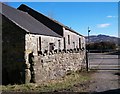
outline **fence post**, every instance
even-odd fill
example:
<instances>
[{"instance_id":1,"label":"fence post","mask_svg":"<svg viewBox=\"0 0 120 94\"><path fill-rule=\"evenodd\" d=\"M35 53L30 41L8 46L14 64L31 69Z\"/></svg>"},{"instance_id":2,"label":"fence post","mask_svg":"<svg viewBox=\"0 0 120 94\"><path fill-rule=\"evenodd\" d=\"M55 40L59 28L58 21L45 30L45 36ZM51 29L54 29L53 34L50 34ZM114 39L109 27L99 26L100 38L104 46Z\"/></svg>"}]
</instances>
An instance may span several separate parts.
<instances>
[{"instance_id":1,"label":"fence post","mask_svg":"<svg viewBox=\"0 0 120 94\"><path fill-rule=\"evenodd\" d=\"M88 64L89 66L88 62L89 64L88 59L88 51L86 49L86 70L89 71L89 67Z\"/></svg>"}]
</instances>

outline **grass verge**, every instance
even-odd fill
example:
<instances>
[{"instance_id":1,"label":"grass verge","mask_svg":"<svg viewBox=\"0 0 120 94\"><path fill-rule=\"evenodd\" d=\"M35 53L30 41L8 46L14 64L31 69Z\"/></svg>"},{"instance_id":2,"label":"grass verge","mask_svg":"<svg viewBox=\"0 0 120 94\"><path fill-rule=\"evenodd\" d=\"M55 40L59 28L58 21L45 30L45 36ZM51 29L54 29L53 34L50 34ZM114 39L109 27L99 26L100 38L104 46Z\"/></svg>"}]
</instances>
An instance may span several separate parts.
<instances>
[{"instance_id":1,"label":"grass verge","mask_svg":"<svg viewBox=\"0 0 120 94\"><path fill-rule=\"evenodd\" d=\"M2 89L2 91L9 91L7 92L11 91L20 92L18 91L23 92L31 92L29 91L36 92L47 92L58 91L66 89L68 89L72 88L75 84L82 83L86 82L86 81L90 80L90 74L92 73L82 72L75 72L73 73L72 73L68 75L67 75L63 78L55 80L51 80L47 82L43 82L42 84L35 83L34 85L33 83L18 85L14 85L0 86L0 89Z\"/></svg>"}]
</instances>

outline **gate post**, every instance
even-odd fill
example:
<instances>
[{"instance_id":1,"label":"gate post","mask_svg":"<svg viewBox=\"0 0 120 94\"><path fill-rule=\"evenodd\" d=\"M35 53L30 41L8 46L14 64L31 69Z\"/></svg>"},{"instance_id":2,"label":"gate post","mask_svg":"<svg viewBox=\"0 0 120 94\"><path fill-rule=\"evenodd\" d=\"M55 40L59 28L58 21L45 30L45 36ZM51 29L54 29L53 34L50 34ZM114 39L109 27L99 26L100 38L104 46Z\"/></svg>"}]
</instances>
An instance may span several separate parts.
<instances>
[{"instance_id":1,"label":"gate post","mask_svg":"<svg viewBox=\"0 0 120 94\"><path fill-rule=\"evenodd\" d=\"M86 70L89 71L89 65L88 62L89 64L88 59L88 51L86 49Z\"/></svg>"}]
</instances>

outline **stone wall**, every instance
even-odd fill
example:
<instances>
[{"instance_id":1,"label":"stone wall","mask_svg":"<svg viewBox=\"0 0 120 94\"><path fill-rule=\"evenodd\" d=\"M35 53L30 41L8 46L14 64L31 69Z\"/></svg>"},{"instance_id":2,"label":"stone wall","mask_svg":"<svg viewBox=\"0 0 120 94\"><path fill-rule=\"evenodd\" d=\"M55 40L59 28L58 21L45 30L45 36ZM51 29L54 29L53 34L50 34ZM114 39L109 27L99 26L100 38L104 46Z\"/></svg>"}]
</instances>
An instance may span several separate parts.
<instances>
[{"instance_id":1,"label":"stone wall","mask_svg":"<svg viewBox=\"0 0 120 94\"><path fill-rule=\"evenodd\" d=\"M26 74L25 79L25 83L34 82L40 83L40 82L49 80L54 79L56 79L64 76L68 73L66 72L81 70L83 65L84 67L85 65L85 50L78 48L79 49L74 49L73 45L70 49L69 47L70 50L66 49L67 50L63 50L64 45L63 40L63 38L61 38L50 36L39 35L31 34L26 34L25 37L25 54L26 66L27 66L25 70ZM71 44L69 45L72 45L72 43L73 41L76 42L77 45L80 37L82 41L82 37L78 36L77 38L77 35L73 33L70 33L70 31L67 32L69 33L71 38L70 40ZM29 55L30 55L33 50L34 59L34 63L36 64L31 64L29 61ZM54 50L53 49L52 54L49 50L49 43L54 43ZM41 37L41 48L42 54L40 54L36 53L40 50L39 43L39 37ZM60 42L60 47L61 51L58 50L59 49L58 44L58 39ZM66 37L66 45L68 44L67 40L68 40ZM48 50L48 53L45 53L45 50ZM57 48L57 51L54 51L56 50ZM65 36L67 36L66 34Z\"/></svg>"},{"instance_id":2,"label":"stone wall","mask_svg":"<svg viewBox=\"0 0 120 94\"><path fill-rule=\"evenodd\" d=\"M49 43L53 43L54 45L54 50L59 48L58 45L58 40L60 40L61 44L60 50L61 49L63 49L63 39L58 37L51 36L47 36L38 34L26 34L25 37L26 38L25 41L26 42L25 45L26 43L25 50L26 48L26 53L28 53L28 54L32 51L34 51L34 54L37 55L39 50L40 51L42 51L42 53L46 50L50 51L49 50ZM40 45L39 41L40 43L39 37L41 37L41 50L40 50L40 46L39 43Z\"/></svg>"},{"instance_id":3,"label":"stone wall","mask_svg":"<svg viewBox=\"0 0 120 94\"><path fill-rule=\"evenodd\" d=\"M41 83L43 81L47 81L53 79L57 79L65 76L68 72L73 71L82 70L82 67L86 66L85 65L85 51L78 51L80 52L64 53L64 52L52 54L53 55L48 55L44 56L40 55L41 56L35 56L34 62L35 62L34 66L35 80L37 83Z\"/></svg>"},{"instance_id":4,"label":"stone wall","mask_svg":"<svg viewBox=\"0 0 120 94\"><path fill-rule=\"evenodd\" d=\"M24 65L25 59L24 59L25 43L25 31L20 28L9 20L3 16L2 17L2 84L11 84L24 83Z\"/></svg>"},{"instance_id":5,"label":"stone wall","mask_svg":"<svg viewBox=\"0 0 120 94\"><path fill-rule=\"evenodd\" d=\"M66 47L66 49L75 49L80 48L80 49L84 48L85 50L85 41L84 37L77 34L71 31L66 29L63 27L64 35ZM68 41L68 39L69 40L69 44ZM69 35L69 39L68 38Z\"/></svg>"}]
</instances>

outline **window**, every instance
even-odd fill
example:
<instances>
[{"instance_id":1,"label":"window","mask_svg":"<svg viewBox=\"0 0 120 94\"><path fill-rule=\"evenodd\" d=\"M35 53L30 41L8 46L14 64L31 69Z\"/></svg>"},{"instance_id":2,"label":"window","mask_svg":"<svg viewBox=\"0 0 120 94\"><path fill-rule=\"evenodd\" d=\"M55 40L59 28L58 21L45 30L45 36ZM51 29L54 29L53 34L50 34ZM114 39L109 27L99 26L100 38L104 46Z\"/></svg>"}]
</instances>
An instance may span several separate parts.
<instances>
[{"instance_id":1,"label":"window","mask_svg":"<svg viewBox=\"0 0 120 94\"><path fill-rule=\"evenodd\" d=\"M70 46L70 35L68 35L68 43Z\"/></svg>"},{"instance_id":2,"label":"window","mask_svg":"<svg viewBox=\"0 0 120 94\"><path fill-rule=\"evenodd\" d=\"M54 45L55 47L54 43L49 43L49 51L55 50L54 49Z\"/></svg>"},{"instance_id":3,"label":"window","mask_svg":"<svg viewBox=\"0 0 120 94\"><path fill-rule=\"evenodd\" d=\"M41 37L39 37L39 49L41 52Z\"/></svg>"},{"instance_id":4,"label":"window","mask_svg":"<svg viewBox=\"0 0 120 94\"><path fill-rule=\"evenodd\" d=\"M66 41L64 36L64 50L66 50Z\"/></svg>"},{"instance_id":5,"label":"window","mask_svg":"<svg viewBox=\"0 0 120 94\"><path fill-rule=\"evenodd\" d=\"M79 38L79 47L81 50L81 38Z\"/></svg>"},{"instance_id":6,"label":"window","mask_svg":"<svg viewBox=\"0 0 120 94\"><path fill-rule=\"evenodd\" d=\"M60 51L61 45L60 40L58 40L58 48Z\"/></svg>"}]
</instances>

